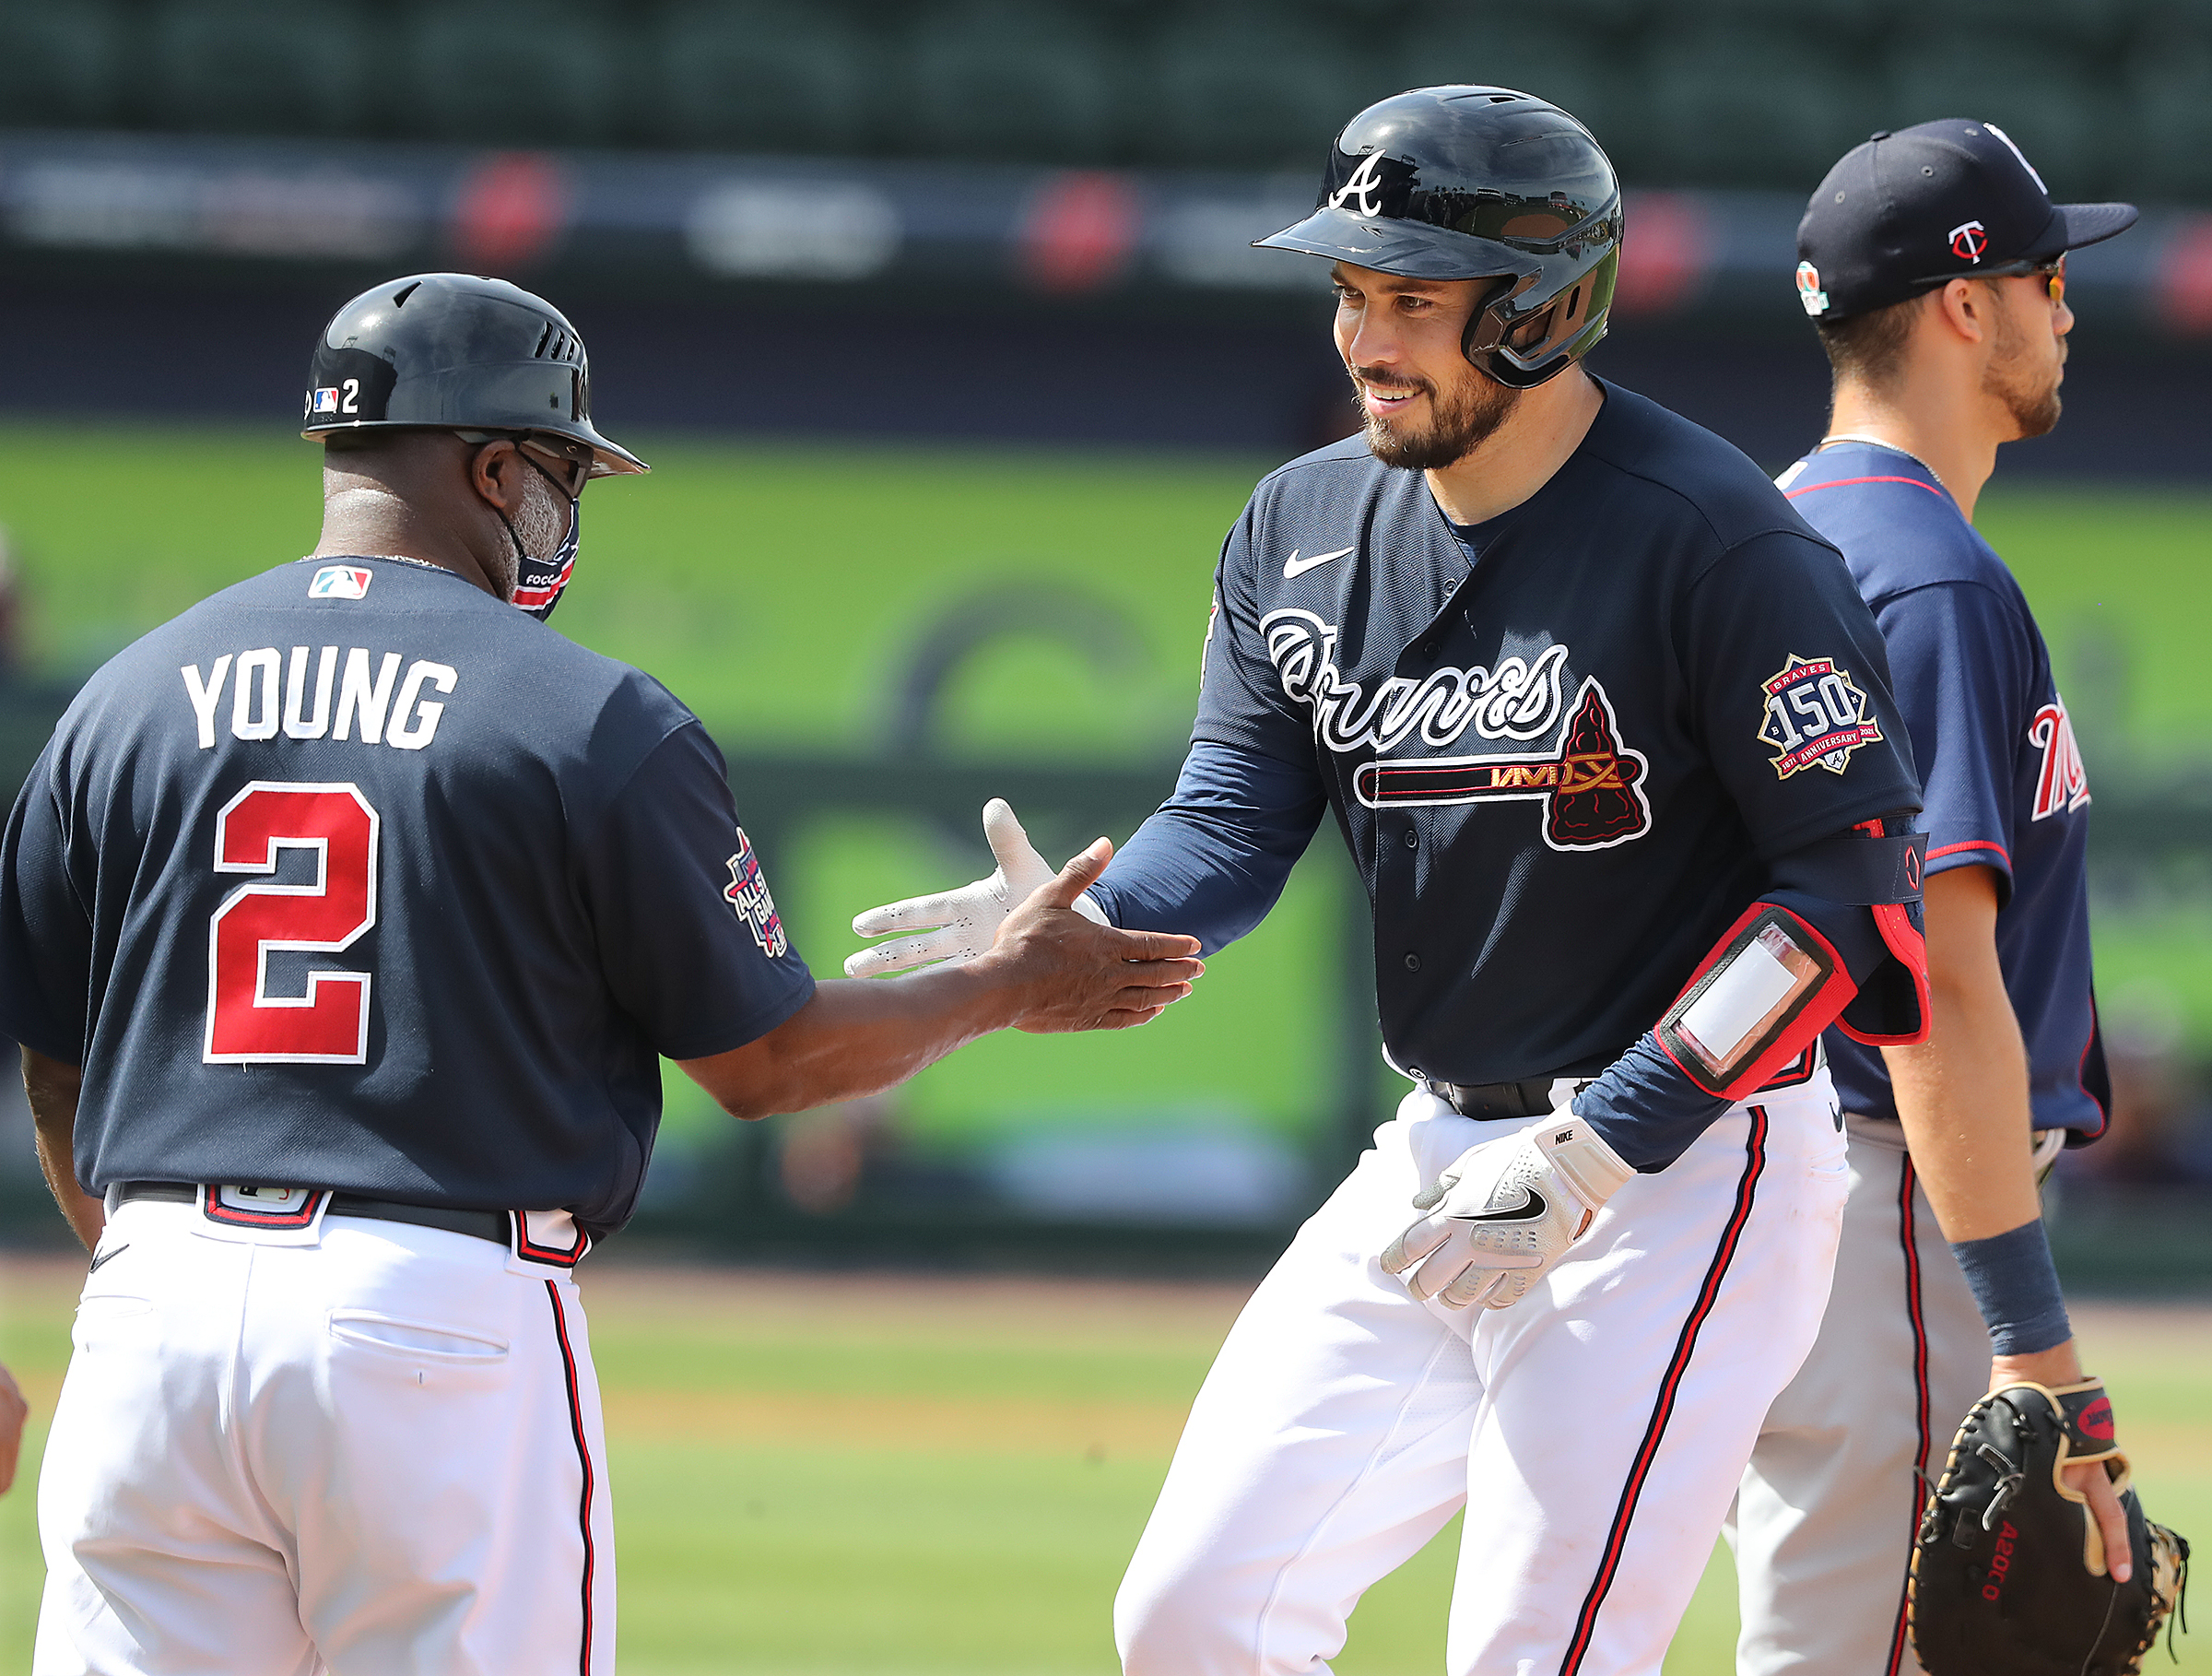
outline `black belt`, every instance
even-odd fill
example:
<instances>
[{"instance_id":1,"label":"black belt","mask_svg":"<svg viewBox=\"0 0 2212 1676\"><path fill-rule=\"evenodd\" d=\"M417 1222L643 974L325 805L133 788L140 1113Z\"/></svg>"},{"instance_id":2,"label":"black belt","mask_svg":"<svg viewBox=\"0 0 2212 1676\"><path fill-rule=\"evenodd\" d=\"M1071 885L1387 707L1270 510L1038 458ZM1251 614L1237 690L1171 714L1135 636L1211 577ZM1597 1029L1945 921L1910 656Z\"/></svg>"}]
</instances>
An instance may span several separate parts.
<instances>
[{"instance_id":1,"label":"black belt","mask_svg":"<svg viewBox=\"0 0 2212 1676\"><path fill-rule=\"evenodd\" d=\"M1464 1116L1478 1119L1524 1118L1548 1115L1552 1111L1555 1079L1549 1077L1481 1085L1457 1085L1429 1079L1427 1087Z\"/></svg>"},{"instance_id":2,"label":"black belt","mask_svg":"<svg viewBox=\"0 0 2212 1676\"><path fill-rule=\"evenodd\" d=\"M366 1218L429 1227L484 1239L504 1246L511 1243L510 1212L464 1210L398 1203L347 1192L332 1192L325 1214ZM120 1183L114 1189L116 1203L141 1200L194 1203L200 1190L195 1184L162 1182Z\"/></svg>"}]
</instances>

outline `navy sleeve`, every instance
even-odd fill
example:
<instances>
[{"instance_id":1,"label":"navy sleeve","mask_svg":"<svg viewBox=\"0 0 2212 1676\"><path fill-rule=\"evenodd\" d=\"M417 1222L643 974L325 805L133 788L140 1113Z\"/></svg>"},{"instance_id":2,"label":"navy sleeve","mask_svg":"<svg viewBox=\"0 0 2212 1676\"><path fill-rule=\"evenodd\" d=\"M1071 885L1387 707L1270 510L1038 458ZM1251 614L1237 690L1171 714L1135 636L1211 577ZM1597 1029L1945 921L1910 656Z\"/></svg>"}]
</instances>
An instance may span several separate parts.
<instances>
[{"instance_id":1,"label":"navy sleeve","mask_svg":"<svg viewBox=\"0 0 2212 1676\"><path fill-rule=\"evenodd\" d=\"M1265 629L1258 618L1252 552L1256 503L1248 507L1224 541L1202 659L1201 693L1192 738L1267 756L1285 763L1311 763L1314 748L1307 714L1287 693L1267 652Z\"/></svg>"},{"instance_id":2,"label":"navy sleeve","mask_svg":"<svg viewBox=\"0 0 2212 1676\"><path fill-rule=\"evenodd\" d=\"M814 977L790 945L751 844L739 827L723 758L696 721L677 727L653 749L615 799L582 856L582 883L606 981L619 1004L637 1020L658 1051L671 1059L695 1058L735 1049L764 1035L795 1013L814 993Z\"/></svg>"},{"instance_id":3,"label":"navy sleeve","mask_svg":"<svg viewBox=\"0 0 2212 1676\"><path fill-rule=\"evenodd\" d=\"M2015 830L2013 773L2019 743L2031 725L2027 704L2035 660L2028 626L1994 591L1971 582L1948 582L1912 589L1884 600L1877 614L1899 676L1898 696L1925 785L1921 829L1928 832L1927 871L1976 864L1998 869L2000 905L2010 894Z\"/></svg>"},{"instance_id":4,"label":"navy sleeve","mask_svg":"<svg viewBox=\"0 0 2212 1676\"><path fill-rule=\"evenodd\" d=\"M1678 652L1700 735L1759 854L1770 859L1880 814L1918 809L1921 797L1909 739L1895 705L1883 637L1839 553L1806 535L1776 529L1737 544L1712 566L1693 587L1680 627Z\"/></svg>"},{"instance_id":5,"label":"navy sleeve","mask_svg":"<svg viewBox=\"0 0 2212 1676\"><path fill-rule=\"evenodd\" d=\"M1310 758L1302 767L1247 749L1201 740L1191 748L1171 797L1121 847L1092 893L1117 927L1196 936L1208 954L1250 932L1276 903L1293 866L1312 839L1325 803L1321 780Z\"/></svg>"},{"instance_id":6,"label":"navy sleeve","mask_svg":"<svg viewBox=\"0 0 2212 1676\"><path fill-rule=\"evenodd\" d=\"M85 903L68 871L64 818L53 783L52 743L32 770L14 805L0 848L0 1030L46 1056L75 1065L82 1062L88 1035L92 953L92 925Z\"/></svg>"}]
</instances>

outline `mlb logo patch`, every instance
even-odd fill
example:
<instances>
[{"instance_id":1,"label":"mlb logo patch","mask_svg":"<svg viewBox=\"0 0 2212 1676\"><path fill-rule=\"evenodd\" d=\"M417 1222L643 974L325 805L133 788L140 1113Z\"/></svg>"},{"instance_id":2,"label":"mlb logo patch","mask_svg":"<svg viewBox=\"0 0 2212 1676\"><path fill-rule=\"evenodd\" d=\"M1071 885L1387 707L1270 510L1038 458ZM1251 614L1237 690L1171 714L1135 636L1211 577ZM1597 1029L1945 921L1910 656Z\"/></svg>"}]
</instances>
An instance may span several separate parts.
<instances>
[{"instance_id":1,"label":"mlb logo patch","mask_svg":"<svg viewBox=\"0 0 2212 1676\"><path fill-rule=\"evenodd\" d=\"M339 409L338 405L339 392L336 387L317 387L312 392L312 411L317 414L336 413Z\"/></svg>"},{"instance_id":2,"label":"mlb logo patch","mask_svg":"<svg viewBox=\"0 0 2212 1676\"><path fill-rule=\"evenodd\" d=\"M311 583L307 596L313 598L359 599L364 597L373 578L373 572L366 568L345 566L327 566L317 571Z\"/></svg>"}]
</instances>

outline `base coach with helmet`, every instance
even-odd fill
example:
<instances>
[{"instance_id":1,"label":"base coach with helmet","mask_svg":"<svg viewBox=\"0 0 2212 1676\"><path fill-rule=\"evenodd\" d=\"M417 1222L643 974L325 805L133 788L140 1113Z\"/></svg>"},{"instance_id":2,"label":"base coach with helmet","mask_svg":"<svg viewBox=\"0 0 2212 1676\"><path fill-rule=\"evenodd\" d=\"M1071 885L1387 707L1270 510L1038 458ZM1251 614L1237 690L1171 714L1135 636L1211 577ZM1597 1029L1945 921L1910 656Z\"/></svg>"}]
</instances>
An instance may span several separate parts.
<instances>
[{"instance_id":1,"label":"base coach with helmet","mask_svg":"<svg viewBox=\"0 0 2212 1676\"><path fill-rule=\"evenodd\" d=\"M1102 841L1018 905L978 962L892 986L816 982L792 947L707 734L662 686L546 627L576 562L581 494L590 478L646 468L592 425L584 346L559 312L505 282L429 274L375 287L335 315L312 361L305 429L327 448L320 548L220 592L123 652L88 680L23 786L0 848L0 1028L20 1042L45 1172L93 1258L39 1491L47 1579L35 1650L37 1676L606 1672L614 1668L613 1541L598 1402L573 1269L631 1214L662 1108L658 1056L671 1057L737 1116L794 1110L889 1085L982 1033L1138 1024L1188 989L1191 939L1112 930L1069 909L1110 853Z\"/></svg>"},{"instance_id":2,"label":"base coach with helmet","mask_svg":"<svg viewBox=\"0 0 2212 1676\"><path fill-rule=\"evenodd\" d=\"M1090 910L1118 927L1181 926L1218 948L1261 921L1325 813L1334 818L1370 891L1382 1041L1411 1086L1394 1119L1256 1291L1208 1375L1116 1604L1117 1643L1131 1676L1310 1676L1338 1653L1359 1597L1466 1508L1447 1662L1454 1673L1654 1676L1715 1539L1766 1406L1797 1369L1825 1302L1844 1193L1844 1143L1818 1038L1839 1019L1864 1040L1909 1041L1922 1031L1915 773L1891 701L1880 637L1841 559L1736 450L1582 365L1605 329L1622 230L1614 171L1580 122L1509 89L1450 86L1401 94L1355 117L1333 146L1316 213L1262 243L1332 263L1336 343L1358 392L1366 433L1291 463L1262 482L1221 554L1196 724L1176 792L1088 892ZM863 917L864 929L915 929L977 910L979 888ZM890 966L933 948L926 937L854 963Z\"/></svg>"},{"instance_id":3,"label":"base coach with helmet","mask_svg":"<svg viewBox=\"0 0 2212 1676\"><path fill-rule=\"evenodd\" d=\"M1842 551L1887 639L1898 702L1925 782L1926 935L1936 1027L1928 1043L1877 1050L1831 1036L1832 1070L1850 1129L1851 1192L1833 1296L1811 1357L1769 1414L1744 1481L1734 1530L1744 1612L1738 1667L1746 1675L1888 1676L1921 1670L1906 1583L1929 1481L1943 1475L1955 1428L1979 1397L2026 1379L2063 1397L2093 1393L2073 1339L2037 1202L2038 1167L2104 1132L2111 1098L2094 1002L2086 872L2089 781L2043 639L2017 581L1970 522L2000 446L2053 427L2073 316L2064 296L2066 251L2122 233L2136 218L2132 205L2056 204L2012 136L1989 124L1955 117L1875 136L1842 158L1813 195L1799 229L1798 293L1834 368L1834 404L1827 435L1779 480L1795 508ZM2068 1468L2065 1487L2096 1520L2114 1580L2133 1570L2121 1504L2103 1464ZM2051 1669L2120 1669L2065 1657L2053 1632ZM2089 1587L2077 1533L2071 1578ZM1987 1668L2020 1669L1993 1645Z\"/></svg>"}]
</instances>

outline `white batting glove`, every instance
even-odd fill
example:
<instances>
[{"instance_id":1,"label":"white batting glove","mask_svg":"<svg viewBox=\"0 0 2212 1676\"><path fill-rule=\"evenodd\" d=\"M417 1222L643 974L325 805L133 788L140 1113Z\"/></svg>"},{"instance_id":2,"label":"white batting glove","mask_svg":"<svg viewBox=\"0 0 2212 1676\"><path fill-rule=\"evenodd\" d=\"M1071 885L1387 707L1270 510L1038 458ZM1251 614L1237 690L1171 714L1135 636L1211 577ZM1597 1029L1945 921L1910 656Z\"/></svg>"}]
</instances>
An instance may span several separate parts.
<instances>
[{"instance_id":1,"label":"white batting glove","mask_svg":"<svg viewBox=\"0 0 2212 1676\"><path fill-rule=\"evenodd\" d=\"M865 938L901 932L924 933L865 949L847 957L843 969L848 977L874 976L935 962L958 964L991 950L1000 927L1013 909L1055 876L1004 798L993 798L982 809L983 832L998 865L990 876L947 892L912 898L868 910L853 919L853 931ZM1102 925L1105 915L1088 895L1077 899L1076 911Z\"/></svg>"},{"instance_id":2,"label":"white batting glove","mask_svg":"<svg viewBox=\"0 0 2212 1676\"><path fill-rule=\"evenodd\" d=\"M1500 1310L1520 1301L1594 1220L1596 1212L1635 1173L1587 1124L1569 1111L1513 1134L1469 1148L1412 1202L1429 1213L1394 1240L1380 1257L1385 1270L1402 1277L1413 1296L1457 1308L1476 1304Z\"/></svg>"}]
</instances>

